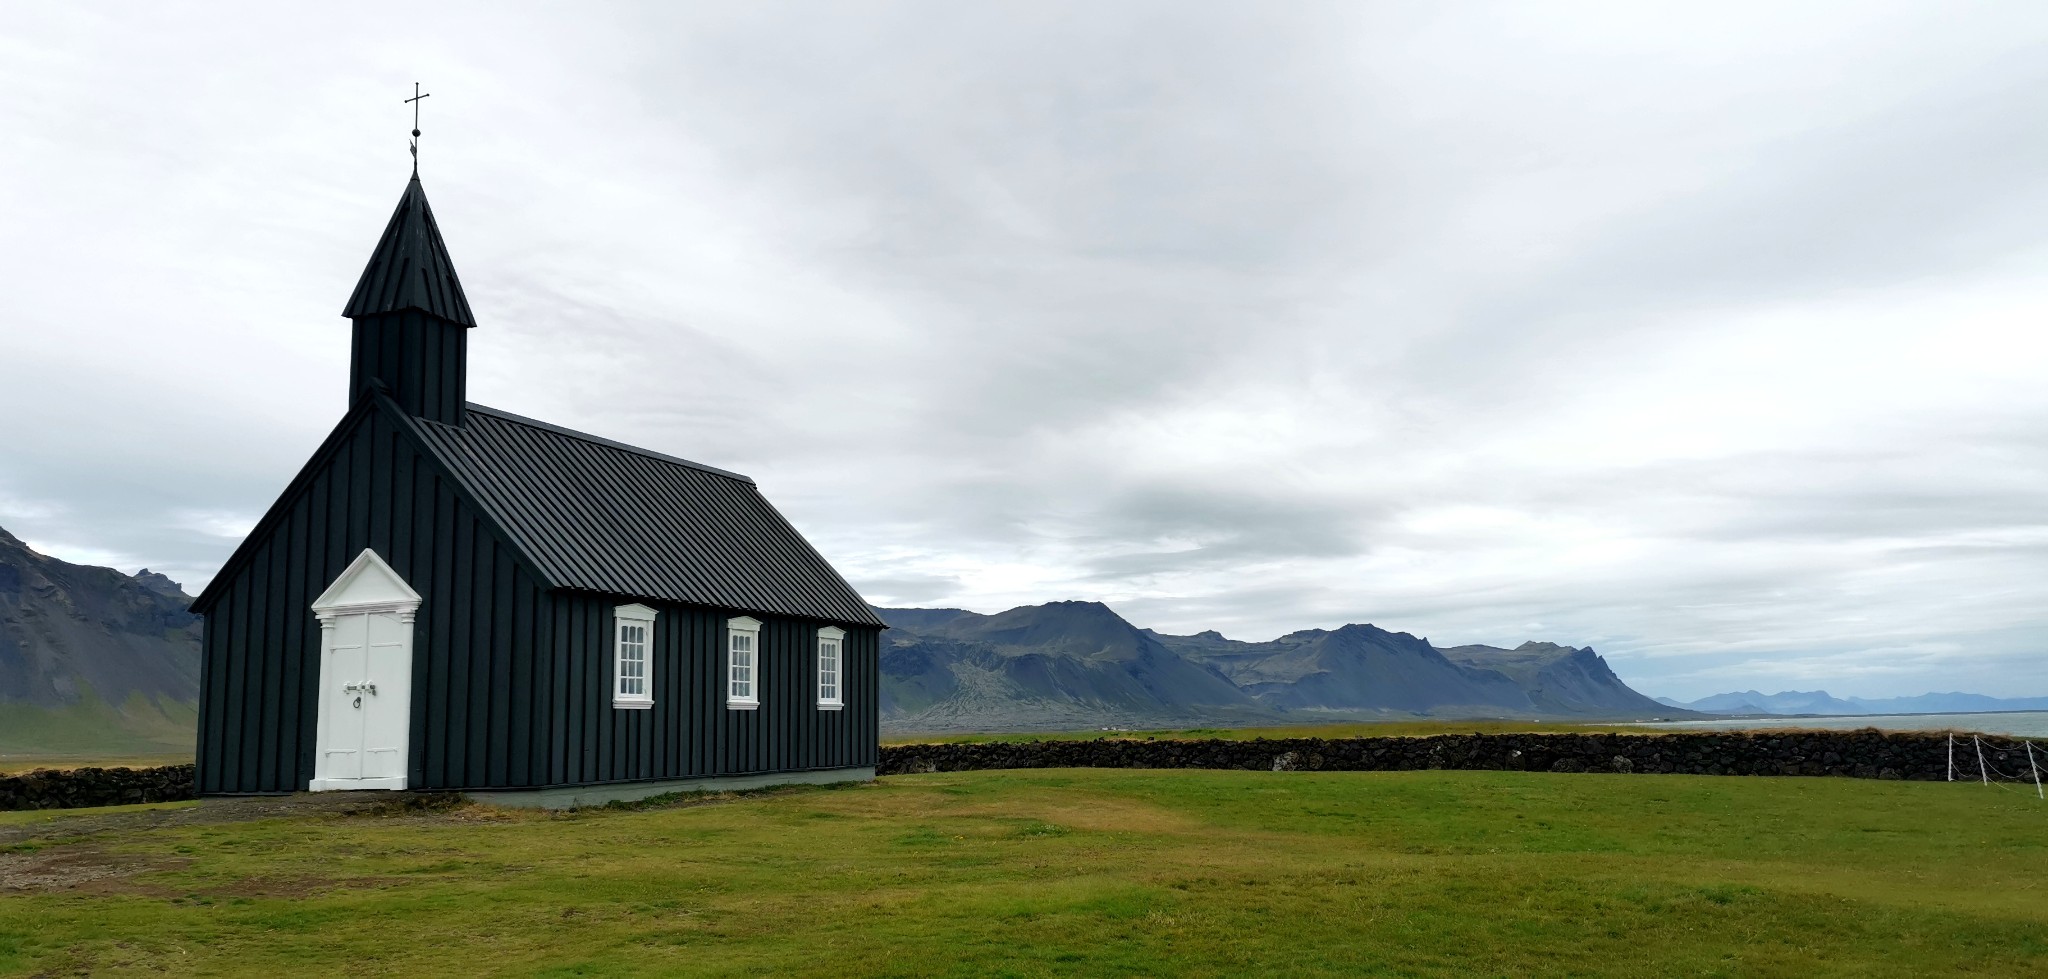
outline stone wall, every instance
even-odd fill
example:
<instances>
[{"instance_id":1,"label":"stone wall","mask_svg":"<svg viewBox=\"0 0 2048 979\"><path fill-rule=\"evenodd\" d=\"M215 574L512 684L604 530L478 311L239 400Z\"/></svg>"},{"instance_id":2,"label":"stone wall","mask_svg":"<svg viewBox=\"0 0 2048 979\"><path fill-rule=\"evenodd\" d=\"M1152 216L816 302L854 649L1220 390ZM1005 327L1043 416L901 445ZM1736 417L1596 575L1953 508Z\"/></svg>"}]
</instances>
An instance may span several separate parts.
<instances>
[{"instance_id":1,"label":"stone wall","mask_svg":"<svg viewBox=\"0 0 2048 979\"><path fill-rule=\"evenodd\" d=\"M1112 740L886 746L881 748L878 775L999 769L1081 767L1110 768L1366 771L1459 770L1829 776L1940 781L1948 777L1948 738L1943 733L1889 733L1867 731L1623 734L1514 734L1330 739L1182 740ZM78 808L194 799L193 765L156 768L45 770L0 778L0 810ZM1995 780L2003 774L2025 780L2030 772L2024 747L2005 739L1987 740L1981 750ZM1976 746L1964 736L1955 743L1955 778L1968 781L1978 778ZM2037 751L2040 762L2048 767L2048 753Z\"/></svg>"},{"instance_id":2,"label":"stone wall","mask_svg":"<svg viewBox=\"0 0 2048 979\"><path fill-rule=\"evenodd\" d=\"M1787 775L1929 780L1948 778L1948 738L1944 733L1887 733L1864 730L1808 732L1617 734L1512 734L1330 739L1186 740L1110 740L889 746L882 748L878 771L881 775L990 769L1063 767L1361 771L1446 769L1730 775ZM1994 749L1987 740L1983 753L1993 772L2028 773L2024 749ZM1975 746L1958 736L1955 751L1956 779L1977 778Z\"/></svg>"},{"instance_id":3,"label":"stone wall","mask_svg":"<svg viewBox=\"0 0 2048 979\"><path fill-rule=\"evenodd\" d=\"M186 764L153 768L86 768L71 770L40 770L20 775L0 777L0 810L75 808L189 800L195 798L194 765Z\"/></svg>"}]
</instances>

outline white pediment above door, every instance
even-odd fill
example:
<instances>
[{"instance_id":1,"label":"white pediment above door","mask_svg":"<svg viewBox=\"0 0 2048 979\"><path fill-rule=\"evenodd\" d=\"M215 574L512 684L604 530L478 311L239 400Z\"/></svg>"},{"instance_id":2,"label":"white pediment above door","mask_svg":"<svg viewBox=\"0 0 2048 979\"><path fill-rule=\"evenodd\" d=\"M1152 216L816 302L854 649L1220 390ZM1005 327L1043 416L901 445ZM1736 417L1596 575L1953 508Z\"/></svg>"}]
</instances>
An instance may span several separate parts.
<instances>
[{"instance_id":1,"label":"white pediment above door","mask_svg":"<svg viewBox=\"0 0 2048 979\"><path fill-rule=\"evenodd\" d=\"M417 609L422 600L420 595L372 549L365 549L312 604L312 610L323 618L344 612L387 611L408 613Z\"/></svg>"}]
</instances>

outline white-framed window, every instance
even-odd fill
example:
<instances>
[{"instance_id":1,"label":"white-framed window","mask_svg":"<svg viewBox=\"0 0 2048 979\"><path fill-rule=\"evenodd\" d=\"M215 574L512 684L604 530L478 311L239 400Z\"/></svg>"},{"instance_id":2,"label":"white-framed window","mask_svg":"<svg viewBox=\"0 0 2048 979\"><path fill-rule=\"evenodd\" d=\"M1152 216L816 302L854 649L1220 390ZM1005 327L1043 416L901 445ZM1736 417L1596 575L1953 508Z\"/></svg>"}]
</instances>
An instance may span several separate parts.
<instances>
[{"instance_id":1,"label":"white-framed window","mask_svg":"<svg viewBox=\"0 0 2048 979\"><path fill-rule=\"evenodd\" d=\"M636 603L617 607L614 613L614 707L625 709L648 709L653 705L653 638L656 610Z\"/></svg>"},{"instance_id":2,"label":"white-framed window","mask_svg":"<svg viewBox=\"0 0 2048 979\"><path fill-rule=\"evenodd\" d=\"M818 630L817 678L817 707L822 710L839 710L843 708L842 688L843 680L845 631L837 627L825 627Z\"/></svg>"},{"instance_id":3,"label":"white-framed window","mask_svg":"<svg viewBox=\"0 0 2048 979\"><path fill-rule=\"evenodd\" d=\"M730 709L757 709L760 702L762 656L759 643L760 621L742 616L728 620L728 691L727 704Z\"/></svg>"}]
</instances>

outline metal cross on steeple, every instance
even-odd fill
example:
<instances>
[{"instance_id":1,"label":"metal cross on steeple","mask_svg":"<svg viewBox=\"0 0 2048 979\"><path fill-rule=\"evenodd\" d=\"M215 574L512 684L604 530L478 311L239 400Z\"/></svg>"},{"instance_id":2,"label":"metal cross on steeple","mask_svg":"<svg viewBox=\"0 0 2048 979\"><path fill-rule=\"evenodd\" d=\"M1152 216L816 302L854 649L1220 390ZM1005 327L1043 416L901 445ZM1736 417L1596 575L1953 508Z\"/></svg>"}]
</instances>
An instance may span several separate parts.
<instances>
[{"instance_id":1,"label":"metal cross on steeple","mask_svg":"<svg viewBox=\"0 0 2048 979\"><path fill-rule=\"evenodd\" d=\"M413 138L410 144L410 151L414 160L413 171L417 177L417 139L421 134L419 127L419 102L432 93L420 93L420 83L415 82L415 97L403 101L413 105L415 112L414 126L411 132Z\"/></svg>"}]
</instances>

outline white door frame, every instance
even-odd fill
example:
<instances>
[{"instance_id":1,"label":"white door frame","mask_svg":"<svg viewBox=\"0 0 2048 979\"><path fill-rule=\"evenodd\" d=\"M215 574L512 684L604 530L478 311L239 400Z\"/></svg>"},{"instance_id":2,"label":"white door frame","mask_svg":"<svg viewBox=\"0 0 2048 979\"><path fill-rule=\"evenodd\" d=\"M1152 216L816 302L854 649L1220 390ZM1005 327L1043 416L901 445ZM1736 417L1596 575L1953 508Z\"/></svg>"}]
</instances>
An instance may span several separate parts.
<instances>
[{"instance_id":1,"label":"white door frame","mask_svg":"<svg viewBox=\"0 0 2048 979\"><path fill-rule=\"evenodd\" d=\"M333 667L337 628L344 616L392 615L403 628L402 656L390 666L399 674L381 681L376 696L404 698L399 715L406 719L397 733L397 745L402 771L410 769L409 730L414 618L423 599L372 549L365 549L310 606L321 626L321 654L314 773L306 788L310 791L382 789L406 790L408 777L338 777L328 770L327 751L335 725L329 714L332 686L341 682Z\"/></svg>"}]
</instances>

